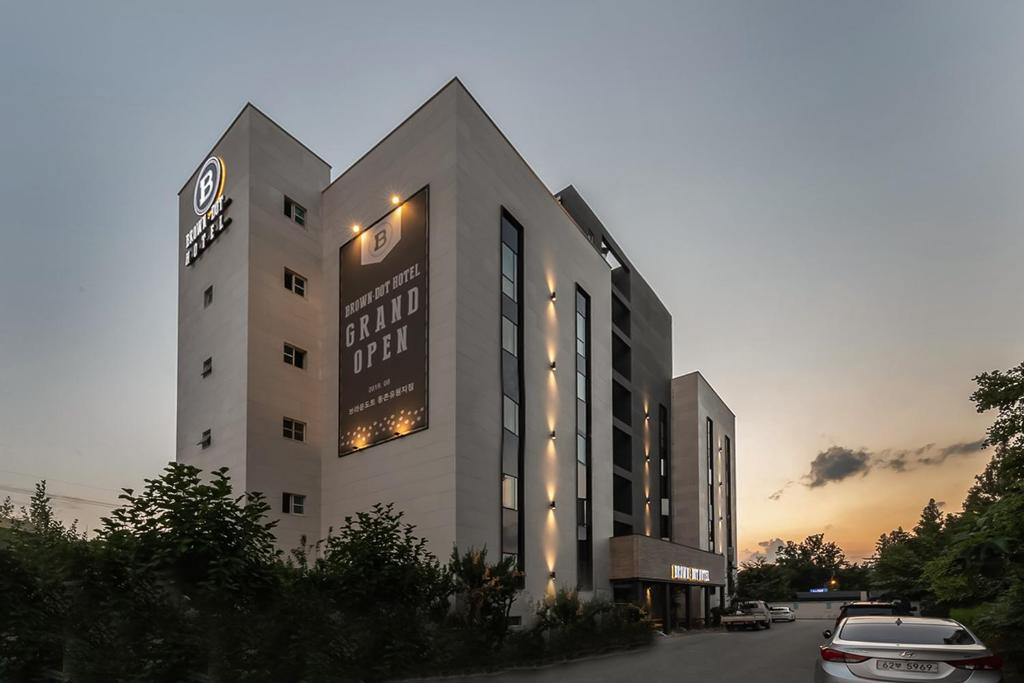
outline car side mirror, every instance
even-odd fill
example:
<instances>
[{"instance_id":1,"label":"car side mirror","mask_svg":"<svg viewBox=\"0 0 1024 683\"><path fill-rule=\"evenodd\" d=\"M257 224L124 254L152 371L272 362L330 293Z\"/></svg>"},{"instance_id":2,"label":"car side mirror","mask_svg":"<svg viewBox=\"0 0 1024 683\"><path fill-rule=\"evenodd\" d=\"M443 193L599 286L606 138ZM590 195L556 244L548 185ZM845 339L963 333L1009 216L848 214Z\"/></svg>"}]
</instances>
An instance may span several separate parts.
<instances>
[{"instance_id":1,"label":"car side mirror","mask_svg":"<svg viewBox=\"0 0 1024 683\"><path fill-rule=\"evenodd\" d=\"M828 629L827 629L822 632L822 636L826 639L828 639L832 637L832 631Z\"/></svg>"}]
</instances>

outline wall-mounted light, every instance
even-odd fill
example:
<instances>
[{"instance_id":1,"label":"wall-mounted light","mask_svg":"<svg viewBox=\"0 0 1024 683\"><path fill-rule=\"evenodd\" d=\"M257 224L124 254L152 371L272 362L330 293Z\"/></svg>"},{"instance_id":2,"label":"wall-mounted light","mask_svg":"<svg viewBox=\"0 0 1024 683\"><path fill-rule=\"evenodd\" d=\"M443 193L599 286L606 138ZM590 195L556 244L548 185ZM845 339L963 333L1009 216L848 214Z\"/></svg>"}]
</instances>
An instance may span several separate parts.
<instances>
[{"instance_id":1,"label":"wall-mounted light","mask_svg":"<svg viewBox=\"0 0 1024 683\"><path fill-rule=\"evenodd\" d=\"M651 502L651 498L650 497L646 497L645 500L645 504L648 506L650 506Z\"/></svg>"},{"instance_id":2,"label":"wall-mounted light","mask_svg":"<svg viewBox=\"0 0 1024 683\"><path fill-rule=\"evenodd\" d=\"M398 205L401 201L399 196L396 194L392 194L390 200L393 205Z\"/></svg>"},{"instance_id":3,"label":"wall-mounted light","mask_svg":"<svg viewBox=\"0 0 1024 683\"><path fill-rule=\"evenodd\" d=\"M557 299L557 295L556 291L552 290L550 294L550 300L554 303Z\"/></svg>"},{"instance_id":4,"label":"wall-mounted light","mask_svg":"<svg viewBox=\"0 0 1024 683\"><path fill-rule=\"evenodd\" d=\"M395 431L394 433L393 431L393 436L401 436L401 432L397 431Z\"/></svg>"},{"instance_id":5,"label":"wall-mounted light","mask_svg":"<svg viewBox=\"0 0 1024 683\"><path fill-rule=\"evenodd\" d=\"M556 440L556 433L553 429L550 433L550 438L552 441Z\"/></svg>"},{"instance_id":6,"label":"wall-mounted light","mask_svg":"<svg viewBox=\"0 0 1024 683\"><path fill-rule=\"evenodd\" d=\"M645 422L649 422L650 420L650 414L647 412L645 412L644 417Z\"/></svg>"},{"instance_id":7,"label":"wall-mounted light","mask_svg":"<svg viewBox=\"0 0 1024 683\"><path fill-rule=\"evenodd\" d=\"M556 501L553 499L552 499L549 504L549 508L553 510L556 509Z\"/></svg>"},{"instance_id":8,"label":"wall-mounted light","mask_svg":"<svg viewBox=\"0 0 1024 683\"><path fill-rule=\"evenodd\" d=\"M549 572L549 578L553 580L556 578L556 572L553 570Z\"/></svg>"},{"instance_id":9,"label":"wall-mounted light","mask_svg":"<svg viewBox=\"0 0 1024 683\"><path fill-rule=\"evenodd\" d=\"M551 361L549 366L551 371L553 372L556 370L557 364L556 366L556 361Z\"/></svg>"},{"instance_id":10,"label":"wall-mounted light","mask_svg":"<svg viewBox=\"0 0 1024 683\"><path fill-rule=\"evenodd\" d=\"M648 464L650 463L650 454L645 454L644 458L644 462Z\"/></svg>"},{"instance_id":11,"label":"wall-mounted light","mask_svg":"<svg viewBox=\"0 0 1024 683\"><path fill-rule=\"evenodd\" d=\"M352 231L357 234L360 232L361 228L362 227L358 224L353 224L352 227Z\"/></svg>"}]
</instances>

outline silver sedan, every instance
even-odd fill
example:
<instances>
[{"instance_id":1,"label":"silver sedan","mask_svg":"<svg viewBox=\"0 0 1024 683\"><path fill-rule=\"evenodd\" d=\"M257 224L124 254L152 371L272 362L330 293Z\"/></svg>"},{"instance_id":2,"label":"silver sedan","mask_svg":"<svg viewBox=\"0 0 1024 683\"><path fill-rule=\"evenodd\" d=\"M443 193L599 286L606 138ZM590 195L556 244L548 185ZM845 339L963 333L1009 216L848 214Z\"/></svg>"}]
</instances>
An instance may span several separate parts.
<instances>
[{"instance_id":1,"label":"silver sedan","mask_svg":"<svg viewBox=\"0 0 1024 683\"><path fill-rule=\"evenodd\" d=\"M840 622L835 633L827 629L823 634L828 643L821 646L815 677L816 683L837 683L855 681L934 681L938 683L1002 683L1002 661L962 624L950 619L890 616L847 617Z\"/></svg>"}]
</instances>

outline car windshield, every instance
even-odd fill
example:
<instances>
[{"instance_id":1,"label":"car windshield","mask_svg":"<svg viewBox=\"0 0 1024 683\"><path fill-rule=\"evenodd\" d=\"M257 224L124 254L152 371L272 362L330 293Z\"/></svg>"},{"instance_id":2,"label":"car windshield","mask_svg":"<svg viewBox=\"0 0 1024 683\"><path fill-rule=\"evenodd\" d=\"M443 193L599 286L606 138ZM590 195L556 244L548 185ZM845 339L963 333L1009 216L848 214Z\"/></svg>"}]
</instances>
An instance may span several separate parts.
<instances>
[{"instance_id":1,"label":"car windshield","mask_svg":"<svg viewBox=\"0 0 1024 683\"><path fill-rule=\"evenodd\" d=\"M884 616L894 614L894 608L891 606L850 606L845 609L845 616Z\"/></svg>"},{"instance_id":2,"label":"car windshield","mask_svg":"<svg viewBox=\"0 0 1024 683\"><path fill-rule=\"evenodd\" d=\"M752 610L758 608L758 604L755 602L744 602L739 605L739 610Z\"/></svg>"},{"instance_id":3,"label":"car windshield","mask_svg":"<svg viewBox=\"0 0 1024 683\"><path fill-rule=\"evenodd\" d=\"M788 608L782 607L773 607L772 606L771 611L776 612L784 612L788 611Z\"/></svg>"},{"instance_id":4,"label":"car windshield","mask_svg":"<svg viewBox=\"0 0 1024 683\"><path fill-rule=\"evenodd\" d=\"M922 645L970 645L977 641L962 627L957 624L947 623L880 623L846 622L839 636L845 640L880 643L892 643Z\"/></svg>"}]
</instances>

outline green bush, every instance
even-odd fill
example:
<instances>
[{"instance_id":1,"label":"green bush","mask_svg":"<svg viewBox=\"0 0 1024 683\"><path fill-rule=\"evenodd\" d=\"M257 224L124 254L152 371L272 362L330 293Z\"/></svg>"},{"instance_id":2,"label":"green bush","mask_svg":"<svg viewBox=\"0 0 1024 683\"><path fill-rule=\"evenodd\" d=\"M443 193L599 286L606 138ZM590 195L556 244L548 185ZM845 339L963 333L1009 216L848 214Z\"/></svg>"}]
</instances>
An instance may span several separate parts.
<instances>
[{"instance_id":1,"label":"green bush","mask_svg":"<svg viewBox=\"0 0 1024 683\"><path fill-rule=\"evenodd\" d=\"M564 657L650 641L652 626L640 610L601 602L581 602L575 592L561 591L540 606L534 626L510 632L509 615L521 577L511 560L488 563L486 550L453 551L447 566L440 564L392 505L381 504L349 518L326 538L287 557L276 550L267 502L257 494L235 495L226 469L203 475L197 468L173 463L138 494L128 489L95 538L88 539L55 521L42 483L28 508L17 515L8 502L0 507L0 681L72 680L78 683L246 683L374 681L405 675L497 667Z\"/></svg>"}]
</instances>

